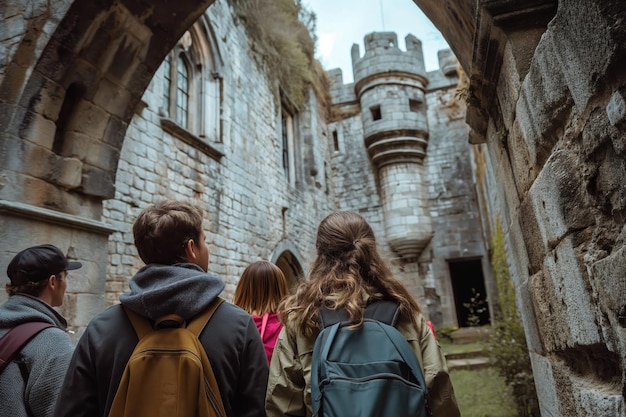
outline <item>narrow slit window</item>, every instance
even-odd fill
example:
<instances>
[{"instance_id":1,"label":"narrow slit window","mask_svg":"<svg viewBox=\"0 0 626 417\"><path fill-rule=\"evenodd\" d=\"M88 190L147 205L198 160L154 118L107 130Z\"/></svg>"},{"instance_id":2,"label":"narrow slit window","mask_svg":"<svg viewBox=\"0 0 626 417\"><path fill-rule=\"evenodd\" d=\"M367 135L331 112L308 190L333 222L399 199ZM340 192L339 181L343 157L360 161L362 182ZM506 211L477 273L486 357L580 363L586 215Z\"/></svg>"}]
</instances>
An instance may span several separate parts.
<instances>
[{"instance_id":1,"label":"narrow slit window","mask_svg":"<svg viewBox=\"0 0 626 417\"><path fill-rule=\"evenodd\" d=\"M412 99L409 99L409 108L411 112L415 112L417 113L421 112L422 108L422 104L420 101Z\"/></svg>"},{"instance_id":2,"label":"narrow slit window","mask_svg":"<svg viewBox=\"0 0 626 417\"><path fill-rule=\"evenodd\" d=\"M379 120L382 118L381 110L380 106L375 106L370 108L371 114L372 114L372 118L374 121Z\"/></svg>"},{"instance_id":3,"label":"narrow slit window","mask_svg":"<svg viewBox=\"0 0 626 417\"><path fill-rule=\"evenodd\" d=\"M339 151L339 145L338 134L337 130L333 130L332 134L334 149L335 151Z\"/></svg>"}]
</instances>

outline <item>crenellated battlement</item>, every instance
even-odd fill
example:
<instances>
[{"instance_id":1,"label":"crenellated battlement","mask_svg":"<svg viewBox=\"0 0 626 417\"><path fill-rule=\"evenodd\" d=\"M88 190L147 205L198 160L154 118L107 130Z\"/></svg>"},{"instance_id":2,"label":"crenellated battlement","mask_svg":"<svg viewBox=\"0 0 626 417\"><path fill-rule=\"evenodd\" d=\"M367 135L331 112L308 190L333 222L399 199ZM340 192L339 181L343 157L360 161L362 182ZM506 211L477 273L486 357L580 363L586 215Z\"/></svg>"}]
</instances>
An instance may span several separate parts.
<instances>
[{"instance_id":1,"label":"crenellated battlement","mask_svg":"<svg viewBox=\"0 0 626 417\"><path fill-rule=\"evenodd\" d=\"M395 32L372 32L364 37L365 53L361 58L359 44L354 44L351 51L353 68L354 80L355 84L359 85L359 82L378 74L389 73L410 74L424 79L424 85L426 82L426 72L424 63L424 59L421 41L414 36L409 34L405 38L406 52L399 48L397 36Z\"/></svg>"}]
</instances>

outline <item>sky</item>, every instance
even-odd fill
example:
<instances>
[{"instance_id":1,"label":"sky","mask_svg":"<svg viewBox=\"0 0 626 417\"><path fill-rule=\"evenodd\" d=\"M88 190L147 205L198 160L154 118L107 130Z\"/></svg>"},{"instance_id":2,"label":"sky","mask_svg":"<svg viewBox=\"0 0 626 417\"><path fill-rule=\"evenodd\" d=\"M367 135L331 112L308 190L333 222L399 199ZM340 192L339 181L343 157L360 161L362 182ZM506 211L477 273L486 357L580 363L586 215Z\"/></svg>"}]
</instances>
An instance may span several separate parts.
<instances>
[{"instance_id":1,"label":"sky","mask_svg":"<svg viewBox=\"0 0 626 417\"><path fill-rule=\"evenodd\" d=\"M396 32L400 49L406 50L404 39L407 34L411 34L421 40L424 54L426 71L431 71L439 68L437 51L450 48L439 32L412 0L302 0L302 4L317 15L317 58L326 70L337 68L342 68L344 84L353 82L351 48L354 43L359 44L360 53L362 57L365 52L363 41L366 34L376 31L389 31Z\"/></svg>"}]
</instances>

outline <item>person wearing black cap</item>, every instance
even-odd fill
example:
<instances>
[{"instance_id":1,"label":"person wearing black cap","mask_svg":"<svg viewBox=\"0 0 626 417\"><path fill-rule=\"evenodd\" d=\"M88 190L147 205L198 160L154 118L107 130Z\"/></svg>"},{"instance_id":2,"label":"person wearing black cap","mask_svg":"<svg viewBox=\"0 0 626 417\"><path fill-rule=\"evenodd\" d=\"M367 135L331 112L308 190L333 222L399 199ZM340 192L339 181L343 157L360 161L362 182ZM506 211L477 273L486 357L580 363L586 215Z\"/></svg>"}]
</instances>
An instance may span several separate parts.
<instances>
[{"instance_id":1,"label":"person wearing black cap","mask_svg":"<svg viewBox=\"0 0 626 417\"><path fill-rule=\"evenodd\" d=\"M37 416L53 416L54 407L74 348L67 332L67 321L54 308L62 305L66 287L67 271L82 268L82 263L69 261L60 249L52 245L45 244L27 248L18 253L7 266L7 276L11 281L5 285L9 298L0 308L0 337L19 324L30 322L44 322L54 325L37 333L21 350L0 374L0 400L2 415L18 417Z\"/></svg>"}]
</instances>

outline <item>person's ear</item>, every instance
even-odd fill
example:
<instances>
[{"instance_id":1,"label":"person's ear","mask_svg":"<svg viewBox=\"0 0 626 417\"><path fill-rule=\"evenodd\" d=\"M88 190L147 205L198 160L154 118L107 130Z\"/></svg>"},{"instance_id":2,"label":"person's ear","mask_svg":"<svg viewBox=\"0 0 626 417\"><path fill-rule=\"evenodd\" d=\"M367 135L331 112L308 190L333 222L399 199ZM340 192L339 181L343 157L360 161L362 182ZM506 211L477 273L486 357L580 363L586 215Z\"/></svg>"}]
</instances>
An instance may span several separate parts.
<instances>
[{"instance_id":1,"label":"person's ear","mask_svg":"<svg viewBox=\"0 0 626 417\"><path fill-rule=\"evenodd\" d=\"M196 245L193 239L189 239L185 245L185 256L187 261L191 263L193 263L197 256L196 253Z\"/></svg>"},{"instance_id":2,"label":"person's ear","mask_svg":"<svg viewBox=\"0 0 626 417\"><path fill-rule=\"evenodd\" d=\"M55 275L52 275L48 277L47 282L47 287L51 289L54 289L58 283L59 278Z\"/></svg>"}]
</instances>

